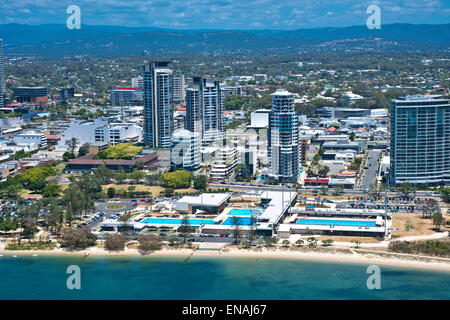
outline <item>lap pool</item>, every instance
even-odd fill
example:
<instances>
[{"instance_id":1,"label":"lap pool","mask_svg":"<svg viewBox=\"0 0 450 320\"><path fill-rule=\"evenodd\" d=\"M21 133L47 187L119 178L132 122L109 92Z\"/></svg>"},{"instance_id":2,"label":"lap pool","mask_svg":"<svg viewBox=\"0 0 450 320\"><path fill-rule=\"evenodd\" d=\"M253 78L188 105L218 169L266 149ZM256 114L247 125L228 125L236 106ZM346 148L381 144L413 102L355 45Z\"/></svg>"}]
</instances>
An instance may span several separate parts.
<instances>
[{"instance_id":1,"label":"lap pool","mask_svg":"<svg viewBox=\"0 0 450 320\"><path fill-rule=\"evenodd\" d=\"M242 209L232 208L227 214L227 215L236 216L252 216L254 215L259 216L263 212L262 210L254 209Z\"/></svg>"},{"instance_id":2,"label":"lap pool","mask_svg":"<svg viewBox=\"0 0 450 320\"><path fill-rule=\"evenodd\" d=\"M238 224L241 225L246 226L250 226L251 224L251 218L249 217L239 217L238 220ZM222 224L223 225L234 225L233 223L233 219L232 217L228 217Z\"/></svg>"},{"instance_id":3,"label":"lap pool","mask_svg":"<svg viewBox=\"0 0 450 320\"><path fill-rule=\"evenodd\" d=\"M345 226L352 226L371 227L375 227L375 221L371 221L351 220L338 220L318 219L299 219L296 224L313 225L324 225Z\"/></svg>"},{"instance_id":4,"label":"lap pool","mask_svg":"<svg viewBox=\"0 0 450 320\"><path fill-rule=\"evenodd\" d=\"M181 225L182 223L182 219L178 218L146 218L141 221L141 223L145 224L160 225ZM190 225L197 226L203 224L215 224L215 221L211 219L188 219L190 224Z\"/></svg>"}]
</instances>

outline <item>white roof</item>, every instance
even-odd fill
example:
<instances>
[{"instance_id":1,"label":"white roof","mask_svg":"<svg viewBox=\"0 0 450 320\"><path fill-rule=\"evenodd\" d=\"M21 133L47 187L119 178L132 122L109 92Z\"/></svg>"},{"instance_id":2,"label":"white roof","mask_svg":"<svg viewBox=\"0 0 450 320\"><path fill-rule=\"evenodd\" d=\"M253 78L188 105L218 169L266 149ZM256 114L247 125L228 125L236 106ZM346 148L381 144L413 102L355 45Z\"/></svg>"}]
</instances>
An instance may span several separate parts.
<instances>
[{"instance_id":1,"label":"white roof","mask_svg":"<svg viewBox=\"0 0 450 320\"><path fill-rule=\"evenodd\" d=\"M271 199L267 207L264 211L259 217L258 220L268 220L268 224L277 224L283 213L283 212L287 210L290 206L290 204L295 197L297 196L297 192L293 191L264 191L261 195L261 199Z\"/></svg>"},{"instance_id":2,"label":"white roof","mask_svg":"<svg viewBox=\"0 0 450 320\"><path fill-rule=\"evenodd\" d=\"M195 205L216 206L218 206L228 199L231 195L230 193L203 193L198 196L185 196L176 202L178 203L189 203Z\"/></svg>"}]
</instances>

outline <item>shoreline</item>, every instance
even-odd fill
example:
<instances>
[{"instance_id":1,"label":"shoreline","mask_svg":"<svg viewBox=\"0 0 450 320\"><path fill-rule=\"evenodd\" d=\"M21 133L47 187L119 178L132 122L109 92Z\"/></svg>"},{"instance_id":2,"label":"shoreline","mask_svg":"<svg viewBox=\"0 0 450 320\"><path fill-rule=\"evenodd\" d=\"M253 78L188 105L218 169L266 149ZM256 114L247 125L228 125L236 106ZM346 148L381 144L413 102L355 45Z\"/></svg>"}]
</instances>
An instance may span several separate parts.
<instances>
[{"instance_id":1,"label":"shoreline","mask_svg":"<svg viewBox=\"0 0 450 320\"><path fill-rule=\"evenodd\" d=\"M380 252L363 250L359 251L351 250L351 253L337 252L328 252L296 250L264 249L257 251L234 248L228 248L224 251L214 250L195 250L184 248L176 248L172 249L166 248L158 251L143 255L136 249L129 249L119 252L110 252L98 247L79 251L72 252L61 249L47 250L8 250L0 249L0 255L6 256L10 257L14 255L18 256L59 256L82 257L89 258L90 256L101 257L156 257L160 258L169 257L177 257L189 259L198 257L205 258L236 258L259 259L284 259L323 262L358 264L387 266L405 268L419 270L450 272L450 259L430 256L422 256L384 251Z\"/></svg>"}]
</instances>

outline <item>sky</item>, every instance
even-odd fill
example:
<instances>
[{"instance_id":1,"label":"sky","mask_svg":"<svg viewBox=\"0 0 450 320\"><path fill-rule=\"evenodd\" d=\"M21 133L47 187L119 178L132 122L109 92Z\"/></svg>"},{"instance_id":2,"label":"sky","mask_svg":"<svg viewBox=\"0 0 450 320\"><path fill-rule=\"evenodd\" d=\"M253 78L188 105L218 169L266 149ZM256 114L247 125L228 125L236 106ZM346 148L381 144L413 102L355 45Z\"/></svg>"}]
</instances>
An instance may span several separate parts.
<instances>
[{"instance_id":1,"label":"sky","mask_svg":"<svg viewBox=\"0 0 450 320\"><path fill-rule=\"evenodd\" d=\"M289 30L301 28L330 27L339 27L355 25L365 25L369 15L366 11L369 5L379 5L381 12L381 25L393 23L433 24L450 23L450 0L288 0L157 0L153 1L145 0L0 0L0 23L16 23L37 25L42 24L65 24L69 14L66 13L66 8L71 5L77 5L81 11L81 25L149 26L174 29L237 29L241 30L258 29L266 29Z\"/></svg>"}]
</instances>

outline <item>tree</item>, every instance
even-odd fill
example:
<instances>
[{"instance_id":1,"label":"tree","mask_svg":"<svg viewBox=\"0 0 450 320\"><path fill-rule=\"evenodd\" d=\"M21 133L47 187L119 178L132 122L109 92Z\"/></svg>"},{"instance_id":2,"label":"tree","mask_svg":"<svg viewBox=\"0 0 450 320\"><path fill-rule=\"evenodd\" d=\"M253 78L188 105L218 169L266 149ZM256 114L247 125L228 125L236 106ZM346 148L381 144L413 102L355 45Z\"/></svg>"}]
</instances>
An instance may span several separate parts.
<instances>
[{"instance_id":1,"label":"tree","mask_svg":"<svg viewBox=\"0 0 450 320\"><path fill-rule=\"evenodd\" d=\"M354 141L356 135L355 132L351 132L349 135L349 137L350 141Z\"/></svg>"},{"instance_id":2,"label":"tree","mask_svg":"<svg viewBox=\"0 0 450 320\"><path fill-rule=\"evenodd\" d=\"M135 190L136 190L136 186L132 185L131 185L129 186L128 187L128 191L131 198L132 198Z\"/></svg>"},{"instance_id":3,"label":"tree","mask_svg":"<svg viewBox=\"0 0 450 320\"><path fill-rule=\"evenodd\" d=\"M284 248L285 247L289 247L290 245L290 241L288 240L283 240L282 244Z\"/></svg>"},{"instance_id":4,"label":"tree","mask_svg":"<svg viewBox=\"0 0 450 320\"><path fill-rule=\"evenodd\" d=\"M132 214L128 212L124 212L126 213L121 214L118 219L119 222L122 222L122 229L125 230L126 233L129 226L129 224L128 223L131 218Z\"/></svg>"},{"instance_id":5,"label":"tree","mask_svg":"<svg viewBox=\"0 0 450 320\"><path fill-rule=\"evenodd\" d=\"M440 209L438 201L434 199L429 199L420 204L418 209L422 212L422 217L425 218L432 217L432 215L436 213L440 213Z\"/></svg>"},{"instance_id":6,"label":"tree","mask_svg":"<svg viewBox=\"0 0 450 320\"><path fill-rule=\"evenodd\" d=\"M432 216L433 225L435 225L437 230L440 230L440 227L443 223L444 225L445 219L443 217L441 212L435 212Z\"/></svg>"},{"instance_id":7,"label":"tree","mask_svg":"<svg viewBox=\"0 0 450 320\"><path fill-rule=\"evenodd\" d=\"M64 217L64 213L62 207L58 205L54 204L49 206L49 214L47 218L47 222L49 227L53 229L53 227L58 234L63 226Z\"/></svg>"},{"instance_id":8,"label":"tree","mask_svg":"<svg viewBox=\"0 0 450 320\"><path fill-rule=\"evenodd\" d=\"M109 184L114 175L114 173L111 169L107 168L106 164L103 160L103 163L95 169L94 174L95 179L97 179L98 184L102 185Z\"/></svg>"},{"instance_id":9,"label":"tree","mask_svg":"<svg viewBox=\"0 0 450 320\"><path fill-rule=\"evenodd\" d=\"M297 240L296 240L295 244L299 247L301 247L303 245L304 241L305 240L299 239Z\"/></svg>"},{"instance_id":10,"label":"tree","mask_svg":"<svg viewBox=\"0 0 450 320\"><path fill-rule=\"evenodd\" d=\"M70 152L64 152L63 157L63 161L68 162L66 161L70 161L69 160L74 158Z\"/></svg>"},{"instance_id":11,"label":"tree","mask_svg":"<svg viewBox=\"0 0 450 320\"><path fill-rule=\"evenodd\" d=\"M114 197L116 193L116 192L115 188L109 187L107 190L107 194L109 199L114 198Z\"/></svg>"},{"instance_id":12,"label":"tree","mask_svg":"<svg viewBox=\"0 0 450 320\"><path fill-rule=\"evenodd\" d=\"M198 190L204 190L206 188L207 184L207 180L206 176L202 175L201 175L194 177L194 188Z\"/></svg>"},{"instance_id":13,"label":"tree","mask_svg":"<svg viewBox=\"0 0 450 320\"><path fill-rule=\"evenodd\" d=\"M167 188L161 193L165 196L168 197L173 196L175 191L174 190L173 188Z\"/></svg>"},{"instance_id":14,"label":"tree","mask_svg":"<svg viewBox=\"0 0 450 320\"><path fill-rule=\"evenodd\" d=\"M331 239L327 239L322 241L322 246L330 246L332 245L334 241Z\"/></svg>"},{"instance_id":15,"label":"tree","mask_svg":"<svg viewBox=\"0 0 450 320\"><path fill-rule=\"evenodd\" d=\"M163 186L175 189L184 188L188 188L193 178L193 174L191 172L184 170L179 170L172 172L168 172L162 175L159 179Z\"/></svg>"},{"instance_id":16,"label":"tree","mask_svg":"<svg viewBox=\"0 0 450 320\"><path fill-rule=\"evenodd\" d=\"M138 240L139 244L138 249L141 254L147 254L152 251L160 250L162 246L162 242L160 237L151 235L142 235L138 237Z\"/></svg>"},{"instance_id":17,"label":"tree","mask_svg":"<svg viewBox=\"0 0 450 320\"><path fill-rule=\"evenodd\" d=\"M324 186L321 186L320 189L320 191L322 195L326 195L328 191L328 187Z\"/></svg>"},{"instance_id":18,"label":"tree","mask_svg":"<svg viewBox=\"0 0 450 320\"><path fill-rule=\"evenodd\" d=\"M84 227L77 230L75 229L67 228L62 231L62 235L60 240L61 246L66 248L69 250L77 250L84 249L90 246L94 246L97 240L97 236L91 233L88 227Z\"/></svg>"},{"instance_id":19,"label":"tree","mask_svg":"<svg viewBox=\"0 0 450 320\"><path fill-rule=\"evenodd\" d=\"M43 189L42 194L45 197L53 197L58 196L61 191L61 190L59 186L55 184L49 184Z\"/></svg>"},{"instance_id":20,"label":"tree","mask_svg":"<svg viewBox=\"0 0 450 320\"><path fill-rule=\"evenodd\" d=\"M329 171L330 170L328 166L320 166L318 172L319 175L323 177L326 177Z\"/></svg>"},{"instance_id":21,"label":"tree","mask_svg":"<svg viewBox=\"0 0 450 320\"><path fill-rule=\"evenodd\" d=\"M234 226L232 232L233 236L235 240L234 243L237 244L239 239L241 235L241 231L240 228L241 222L238 216L232 216L231 219L231 225L233 225Z\"/></svg>"},{"instance_id":22,"label":"tree","mask_svg":"<svg viewBox=\"0 0 450 320\"><path fill-rule=\"evenodd\" d=\"M99 153L94 156L95 159L132 159L136 157L141 152L143 148L142 147L134 146L133 144L129 143L121 143L114 146L108 148L104 151Z\"/></svg>"},{"instance_id":23,"label":"tree","mask_svg":"<svg viewBox=\"0 0 450 320\"><path fill-rule=\"evenodd\" d=\"M180 228L179 229L183 238L183 243L187 243L186 242L187 237L190 235L191 228L190 227L190 222L188 218L187 214L185 214L182 219Z\"/></svg>"},{"instance_id":24,"label":"tree","mask_svg":"<svg viewBox=\"0 0 450 320\"><path fill-rule=\"evenodd\" d=\"M251 217L250 215L248 239L250 242L251 244L256 237L256 229L257 217L256 215L252 215Z\"/></svg>"},{"instance_id":25,"label":"tree","mask_svg":"<svg viewBox=\"0 0 450 320\"><path fill-rule=\"evenodd\" d=\"M278 242L278 239L276 238L271 237L267 236L268 237L264 237L264 242L267 247L271 247L272 246Z\"/></svg>"},{"instance_id":26,"label":"tree","mask_svg":"<svg viewBox=\"0 0 450 320\"><path fill-rule=\"evenodd\" d=\"M373 194L379 197L380 196L383 191L384 193L385 187L384 189L384 185L385 184L376 182L374 183L369 185L369 193L372 194Z\"/></svg>"},{"instance_id":27,"label":"tree","mask_svg":"<svg viewBox=\"0 0 450 320\"><path fill-rule=\"evenodd\" d=\"M356 249L358 249L361 243L359 240L352 240L351 242L355 244Z\"/></svg>"},{"instance_id":28,"label":"tree","mask_svg":"<svg viewBox=\"0 0 450 320\"><path fill-rule=\"evenodd\" d=\"M79 148L78 152L78 156L83 156L89 153L89 145L90 147L89 143L85 143Z\"/></svg>"},{"instance_id":29,"label":"tree","mask_svg":"<svg viewBox=\"0 0 450 320\"><path fill-rule=\"evenodd\" d=\"M316 247L317 245L317 241L315 237L310 237L306 240L308 241L308 246L312 248Z\"/></svg>"},{"instance_id":30,"label":"tree","mask_svg":"<svg viewBox=\"0 0 450 320\"><path fill-rule=\"evenodd\" d=\"M408 182L404 182L406 183L399 184L401 185L397 187L397 191L403 194L405 196L403 197L408 197L409 194L413 192L413 188L411 184Z\"/></svg>"},{"instance_id":31,"label":"tree","mask_svg":"<svg viewBox=\"0 0 450 320\"><path fill-rule=\"evenodd\" d=\"M441 191L442 197L444 202L449 203L450 203L450 188L441 188L440 193Z\"/></svg>"},{"instance_id":32,"label":"tree","mask_svg":"<svg viewBox=\"0 0 450 320\"><path fill-rule=\"evenodd\" d=\"M124 235L120 234L114 234L107 236L105 239L104 245L106 250L111 251L123 251L125 248L125 246L127 239Z\"/></svg>"},{"instance_id":33,"label":"tree","mask_svg":"<svg viewBox=\"0 0 450 320\"><path fill-rule=\"evenodd\" d=\"M141 171L138 170L134 170L129 176L131 180L132 180L134 184L137 184L141 179L145 178L145 173Z\"/></svg>"},{"instance_id":34,"label":"tree","mask_svg":"<svg viewBox=\"0 0 450 320\"><path fill-rule=\"evenodd\" d=\"M72 158L76 157L75 156L75 150L79 142L79 140L77 138L73 137L73 138L66 140L65 144L66 144L70 151Z\"/></svg>"}]
</instances>

